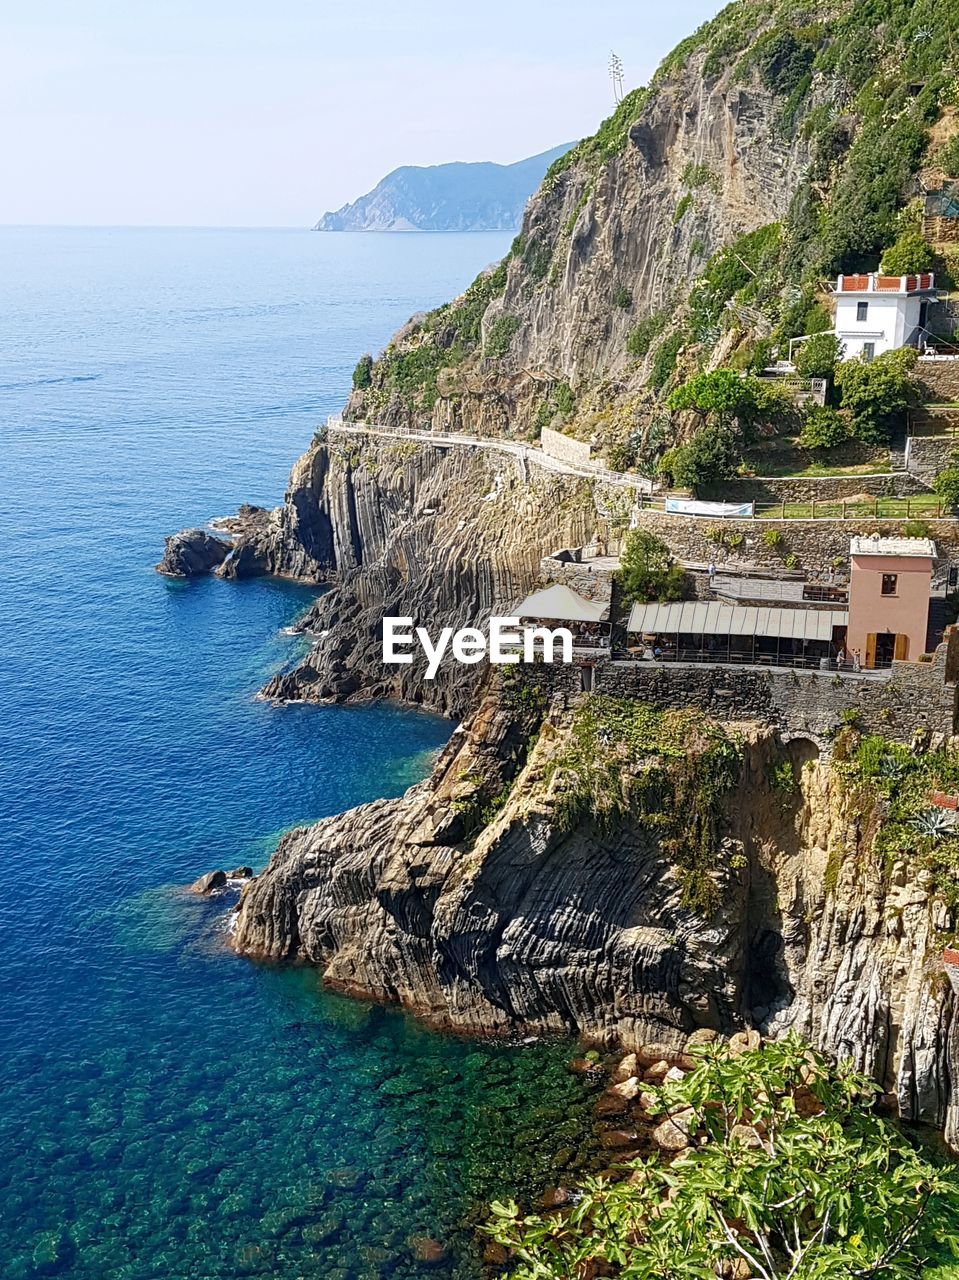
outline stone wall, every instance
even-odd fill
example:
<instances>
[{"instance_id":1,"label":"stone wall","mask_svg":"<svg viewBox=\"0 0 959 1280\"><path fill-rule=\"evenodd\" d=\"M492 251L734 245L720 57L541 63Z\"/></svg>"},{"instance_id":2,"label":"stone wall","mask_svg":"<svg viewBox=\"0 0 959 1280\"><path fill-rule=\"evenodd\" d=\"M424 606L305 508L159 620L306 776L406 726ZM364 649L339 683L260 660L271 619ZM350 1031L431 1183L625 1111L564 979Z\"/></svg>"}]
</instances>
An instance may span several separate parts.
<instances>
[{"instance_id":1,"label":"stone wall","mask_svg":"<svg viewBox=\"0 0 959 1280\"><path fill-rule=\"evenodd\" d=\"M845 520L725 520L718 522L693 517L673 516L646 509L640 513L641 526L663 539L678 560L703 564L714 562L720 570L756 567L782 570L787 555L796 555L796 567L811 573L827 573L830 568L844 566L848 560L850 537L878 532L889 537L901 533L903 520ZM936 576L949 565L959 565L959 522L952 519L924 520L937 546L940 558ZM735 547L720 545L708 536L708 531L720 527L727 537L741 535L742 543ZM763 542L763 533L776 529L783 535L780 544L772 548Z\"/></svg>"},{"instance_id":2,"label":"stone wall","mask_svg":"<svg viewBox=\"0 0 959 1280\"><path fill-rule=\"evenodd\" d=\"M703 493L704 498L733 502L753 501L759 503L790 502L833 502L863 494L875 497L906 497L926 492L927 488L918 477L902 472L894 472L888 474L824 477L763 477L739 478L725 481L713 491L707 488Z\"/></svg>"},{"instance_id":3,"label":"stone wall","mask_svg":"<svg viewBox=\"0 0 959 1280\"><path fill-rule=\"evenodd\" d=\"M597 567L588 562L563 561L553 557L544 557L540 566L540 575L545 583L563 583L582 596L591 600L610 600L612 587L611 576L611 569L607 567Z\"/></svg>"},{"instance_id":4,"label":"stone wall","mask_svg":"<svg viewBox=\"0 0 959 1280\"><path fill-rule=\"evenodd\" d=\"M865 675L807 670L775 670L703 664L659 664L643 661L601 661L592 671L592 690L606 695L632 699L665 708L696 707L720 721L757 720L778 730L786 739L807 736L824 746L854 711L858 728L907 744L913 742L917 729L927 728L932 735L952 736L956 730L957 695L956 676L959 663L959 633L952 631L929 663L894 662L891 672ZM525 670L527 679L549 692L569 695L583 691L584 683L581 667L539 664Z\"/></svg>"},{"instance_id":5,"label":"stone wall","mask_svg":"<svg viewBox=\"0 0 959 1280\"><path fill-rule=\"evenodd\" d=\"M580 465L591 462L592 449L589 444L548 428L543 428L541 434L540 445L543 451L549 455L573 465Z\"/></svg>"},{"instance_id":6,"label":"stone wall","mask_svg":"<svg viewBox=\"0 0 959 1280\"><path fill-rule=\"evenodd\" d=\"M955 358L920 358L916 367L916 376L925 399L934 403L950 403L959 400L959 357Z\"/></svg>"},{"instance_id":7,"label":"stone wall","mask_svg":"<svg viewBox=\"0 0 959 1280\"><path fill-rule=\"evenodd\" d=\"M959 438L951 436L922 436L909 436L906 448L906 465L913 474L930 484L939 472L949 465L952 453L959 448Z\"/></svg>"}]
</instances>

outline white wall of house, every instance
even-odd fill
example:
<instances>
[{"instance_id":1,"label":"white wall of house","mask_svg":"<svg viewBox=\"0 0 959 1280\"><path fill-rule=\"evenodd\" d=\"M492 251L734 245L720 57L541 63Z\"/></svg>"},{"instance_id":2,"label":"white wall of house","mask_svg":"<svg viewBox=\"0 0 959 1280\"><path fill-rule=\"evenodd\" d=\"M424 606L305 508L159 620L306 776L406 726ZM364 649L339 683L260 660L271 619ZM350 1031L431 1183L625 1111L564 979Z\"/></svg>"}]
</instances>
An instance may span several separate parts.
<instances>
[{"instance_id":1,"label":"white wall of house","mask_svg":"<svg viewBox=\"0 0 959 1280\"><path fill-rule=\"evenodd\" d=\"M850 359L865 355L877 356L887 351L905 346L920 322L920 313L924 297L917 294L879 294L872 292L836 293L836 311L834 332L845 348L845 358Z\"/></svg>"}]
</instances>

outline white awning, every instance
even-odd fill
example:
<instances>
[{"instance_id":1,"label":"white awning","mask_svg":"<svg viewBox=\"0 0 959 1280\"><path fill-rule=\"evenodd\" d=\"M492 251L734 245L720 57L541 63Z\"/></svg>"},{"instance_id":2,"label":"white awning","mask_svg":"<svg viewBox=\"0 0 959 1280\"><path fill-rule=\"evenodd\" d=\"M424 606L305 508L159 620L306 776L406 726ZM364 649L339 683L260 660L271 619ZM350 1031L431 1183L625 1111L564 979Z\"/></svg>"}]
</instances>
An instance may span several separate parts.
<instances>
[{"instance_id":1,"label":"white awning","mask_svg":"<svg viewBox=\"0 0 959 1280\"><path fill-rule=\"evenodd\" d=\"M848 611L734 606L717 602L690 601L674 603L633 604L627 628L630 633L645 634L674 634L743 636L831 641L834 627L847 626Z\"/></svg>"},{"instance_id":2,"label":"white awning","mask_svg":"<svg viewBox=\"0 0 959 1280\"><path fill-rule=\"evenodd\" d=\"M554 584L544 589L533 593L512 611L512 616L553 620L597 622L603 619L609 608L609 602L587 600L563 584Z\"/></svg>"}]
</instances>

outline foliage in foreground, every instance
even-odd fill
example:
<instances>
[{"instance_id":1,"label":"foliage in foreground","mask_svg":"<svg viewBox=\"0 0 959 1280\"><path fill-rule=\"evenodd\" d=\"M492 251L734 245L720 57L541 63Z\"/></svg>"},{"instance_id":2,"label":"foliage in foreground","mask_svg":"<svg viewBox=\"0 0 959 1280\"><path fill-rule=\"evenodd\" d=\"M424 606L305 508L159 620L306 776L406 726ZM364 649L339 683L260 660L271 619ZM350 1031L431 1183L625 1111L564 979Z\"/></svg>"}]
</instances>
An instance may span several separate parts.
<instances>
[{"instance_id":1,"label":"foliage in foreground","mask_svg":"<svg viewBox=\"0 0 959 1280\"><path fill-rule=\"evenodd\" d=\"M694 1050L701 1063L683 1079L654 1092L662 1109L686 1109L690 1132L701 1138L669 1166L657 1160L635 1162L628 1180L612 1183L600 1177L586 1181L572 1209L553 1215L520 1215L515 1203L493 1204L494 1220L488 1231L514 1257L513 1280L589 1280L597 1275L632 1280L712 1280L725 1272L760 1280L835 1280L866 1276L884 1280L919 1276L932 1249L959 1249L959 1188L948 1172L937 1167L873 1109L879 1087L844 1063L836 1067L794 1037L733 1057L724 1044Z\"/></svg>"}]
</instances>

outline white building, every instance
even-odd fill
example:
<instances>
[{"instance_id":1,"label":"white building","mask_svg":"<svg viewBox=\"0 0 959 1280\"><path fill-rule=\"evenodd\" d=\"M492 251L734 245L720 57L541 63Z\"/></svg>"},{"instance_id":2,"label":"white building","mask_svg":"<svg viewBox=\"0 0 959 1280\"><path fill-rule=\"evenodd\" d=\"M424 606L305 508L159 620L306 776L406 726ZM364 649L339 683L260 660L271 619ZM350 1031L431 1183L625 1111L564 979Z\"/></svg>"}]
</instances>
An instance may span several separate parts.
<instances>
[{"instance_id":1,"label":"white building","mask_svg":"<svg viewBox=\"0 0 959 1280\"><path fill-rule=\"evenodd\" d=\"M892 276L870 273L858 275L839 276L834 293L836 306L834 333L843 345L845 360L860 357L870 360L884 352L908 346L920 346L929 308L936 298L933 273L909 276Z\"/></svg>"}]
</instances>

